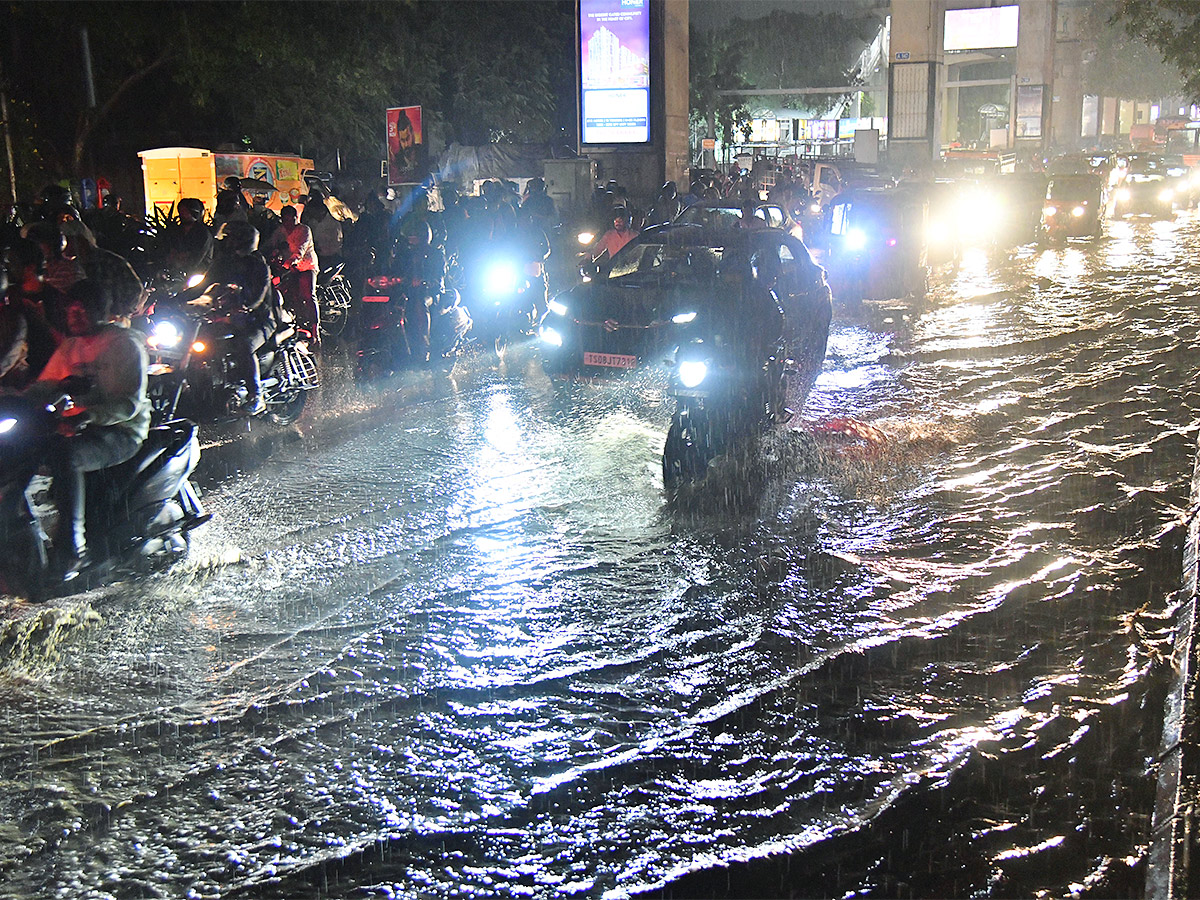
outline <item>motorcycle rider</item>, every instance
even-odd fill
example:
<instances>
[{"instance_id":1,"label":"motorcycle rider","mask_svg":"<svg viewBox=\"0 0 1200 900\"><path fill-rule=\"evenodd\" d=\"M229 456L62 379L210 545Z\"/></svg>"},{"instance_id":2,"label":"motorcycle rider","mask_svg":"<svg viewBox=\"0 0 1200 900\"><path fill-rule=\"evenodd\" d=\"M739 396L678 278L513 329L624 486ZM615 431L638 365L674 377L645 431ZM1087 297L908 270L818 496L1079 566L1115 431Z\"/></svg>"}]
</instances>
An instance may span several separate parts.
<instances>
[{"instance_id":1,"label":"motorcycle rider","mask_svg":"<svg viewBox=\"0 0 1200 900\"><path fill-rule=\"evenodd\" d=\"M646 217L646 226L669 223L677 217L682 207L675 182L667 181L663 186L653 207Z\"/></svg>"},{"instance_id":2,"label":"motorcycle rider","mask_svg":"<svg viewBox=\"0 0 1200 900\"><path fill-rule=\"evenodd\" d=\"M206 271L212 262L214 251L212 233L203 220L204 210L203 202L197 198L184 198L179 201L177 209L179 224L168 229L165 236L168 264L171 268L189 274Z\"/></svg>"},{"instance_id":3,"label":"motorcycle rider","mask_svg":"<svg viewBox=\"0 0 1200 900\"><path fill-rule=\"evenodd\" d=\"M147 356L142 336L109 316L112 308L131 309L140 301L142 285L127 263L124 271L114 268L102 279L86 279L71 287L67 312L69 335L55 352L36 382L26 389L24 394L40 402L52 402L65 392L70 393L75 403L67 412L49 449L47 461L51 472L51 495L59 515L59 525L53 543L55 572L66 582L74 578L89 564L85 528L85 473L115 466L133 457L148 435L151 409L147 394ZM81 379L84 388L72 383Z\"/></svg>"},{"instance_id":4,"label":"motorcycle rider","mask_svg":"<svg viewBox=\"0 0 1200 900\"><path fill-rule=\"evenodd\" d=\"M230 221L249 221L250 206L242 192L240 179L236 176L228 176L224 181L222 189L217 192L213 219L215 227Z\"/></svg>"},{"instance_id":5,"label":"motorcycle rider","mask_svg":"<svg viewBox=\"0 0 1200 900\"><path fill-rule=\"evenodd\" d=\"M281 225L270 237L266 250L269 257L282 268L280 286L285 305L296 315L298 325L308 332L311 346L320 347L319 314L315 299L315 275L318 265L311 229L298 221L298 210L293 206L285 206L281 211Z\"/></svg>"},{"instance_id":6,"label":"motorcycle rider","mask_svg":"<svg viewBox=\"0 0 1200 900\"><path fill-rule=\"evenodd\" d=\"M627 208L620 206L613 209L612 214L612 226L601 235L592 247L592 255L593 261L599 260L601 256L606 254L610 260L616 253L639 233L631 227L631 217Z\"/></svg>"},{"instance_id":7,"label":"motorcycle rider","mask_svg":"<svg viewBox=\"0 0 1200 900\"><path fill-rule=\"evenodd\" d=\"M260 366L256 353L276 326L274 311L274 291L267 263L258 251L259 235L257 229L246 222L228 222L221 226L217 243L219 250L206 279L206 284L227 284L239 289L239 308L231 314L230 321L234 329L234 337L229 344L236 364L245 377L247 393L246 409L247 415L257 415L266 408L262 395Z\"/></svg>"},{"instance_id":8,"label":"motorcycle rider","mask_svg":"<svg viewBox=\"0 0 1200 900\"><path fill-rule=\"evenodd\" d=\"M529 219L545 231L558 224L558 217L553 199L549 196L544 179L540 177L534 177L527 182L524 194L520 206L520 211L526 215Z\"/></svg>"},{"instance_id":9,"label":"motorcycle rider","mask_svg":"<svg viewBox=\"0 0 1200 900\"><path fill-rule=\"evenodd\" d=\"M66 317L67 295L50 285L45 279L45 258L39 245L27 239L16 239L4 252L4 263L8 284L5 300L9 316L19 316L24 319L25 359L17 367L8 371L6 377L9 385L21 387L37 378L66 333Z\"/></svg>"}]
</instances>

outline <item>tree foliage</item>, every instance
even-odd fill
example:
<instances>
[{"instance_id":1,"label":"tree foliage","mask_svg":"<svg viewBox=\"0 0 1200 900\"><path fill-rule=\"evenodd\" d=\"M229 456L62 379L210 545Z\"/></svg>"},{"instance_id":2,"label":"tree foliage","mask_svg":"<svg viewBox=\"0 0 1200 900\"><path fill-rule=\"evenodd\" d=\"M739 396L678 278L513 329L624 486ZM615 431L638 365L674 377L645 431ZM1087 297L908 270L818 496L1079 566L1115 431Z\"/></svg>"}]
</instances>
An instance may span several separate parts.
<instances>
[{"instance_id":1,"label":"tree foliage","mask_svg":"<svg viewBox=\"0 0 1200 900\"><path fill-rule=\"evenodd\" d=\"M1122 28L1123 4L1118 0L1099 0L1081 8L1080 36L1090 51L1084 62L1084 88L1088 93L1103 96L1154 98L1184 94L1185 90L1177 65L1167 61L1160 49L1147 43L1147 33L1139 20L1135 26L1132 20L1127 20Z\"/></svg>"},{"instance_id":2,"label":"tree foliage","mask_svg":"<svg viewBox=\"0 0 1200 900\"><path fill-rule=\"evenodd\" d=\"M777 10L764 17L752 20L734 19L729 30L742 36L746 76L756 87L778 89L791 87L804 88L844 85L848 83L850 69L866 44L873 39L879 26L877 22L869 18L844 16L833 13L808 13ZM825 95L780 95L771 105L824 110L833 100Z\"/></svg>"},{"instance_id":3,"label":"tree foliage","mask_svg":"<svg viewBox=\"0 0 1200 900\"><path fill-rule=\"evenodd\" d=\"M573 5L570 0L448 3L437 0L318 0L304 3L267 3L244 0L152 0L135 4L44 0L5 3L11 39L0 46L9 90L17 108L30 114L16 140L35 143L50 177L79 176L91 153L115 140L145 147L175 144L215 147L226 144L269 151L300 151L319 160L334 155L377 162L384 152L384 109L395 106L421 105L426 143L552 140L574 116L560 109L574 94ZM88 28L98 104L90 109L85 102L80 27Z\"/></svg>"},{"instance_id":4,"label":"tree foliage","mask_svg":"<svg viewBox=\"0 0 1200 900\"><path fill-rule=\"evenodd\" d=\"M1120 0L1116 18L1123 23L1128 33L1155 48L1164 60L1176 69L1183 83L1185 96L1194 102L1200 101L1200 5L1193 0Z\"/></svg>"},{"instance_id":5,"label":"tree foliage","mask_svg":"<svg viewBox=\"0 0 1200 900\"><path fill-rule=\"evenodd\" d=\"M750 89L755 86L744 75L746 63L742 43L729 39L723 32L700 30L692 27L689 34L689 87L691 115L707 124L708 134L725 142L733 141L738 122L748 114L743 97L722 95L721 91Z\"/></svg>"}]
</instances>

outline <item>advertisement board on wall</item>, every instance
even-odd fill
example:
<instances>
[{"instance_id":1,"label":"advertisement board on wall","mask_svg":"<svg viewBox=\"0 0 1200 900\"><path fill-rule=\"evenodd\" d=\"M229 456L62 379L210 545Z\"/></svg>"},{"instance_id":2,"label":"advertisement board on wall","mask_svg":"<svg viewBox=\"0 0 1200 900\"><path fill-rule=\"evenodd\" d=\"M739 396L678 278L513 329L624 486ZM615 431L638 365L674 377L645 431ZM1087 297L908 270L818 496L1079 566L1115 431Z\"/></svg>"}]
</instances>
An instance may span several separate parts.
<instances>
[{"instance_id":1,"label":"advertisement board on wall","mask_svg":"<svg viewBox=\"0 0 1200 900\"><path fill-rule=\"evenodd\" d=\"M388 184L393 186L421 182L423 175L423 140L421 110L420 105L398 108L390 108L386 110Z\"/></svg>"},{"instance_id":2,"label":"advertisement board on wall","mask_svg":"<svg viewBox=\"0 0 1200 900\"><path fill-rule=\"evenodd\" d=\"M953 9L945 11L943 50L952 51L1016 47L1018 42L1019 5L1010 5L981 8Z\"/></svg>"},{"instance_id":3,"label":"advertisement board on wall","mask_svg":"<svg viewBox=\"0 0 1200 900\"><path fill-rule=\"evenodd\" d=\"M585 144L645 143L650 141L650 0L580 0L579 8L581 140Z\"/></svg>"}]
</instances>

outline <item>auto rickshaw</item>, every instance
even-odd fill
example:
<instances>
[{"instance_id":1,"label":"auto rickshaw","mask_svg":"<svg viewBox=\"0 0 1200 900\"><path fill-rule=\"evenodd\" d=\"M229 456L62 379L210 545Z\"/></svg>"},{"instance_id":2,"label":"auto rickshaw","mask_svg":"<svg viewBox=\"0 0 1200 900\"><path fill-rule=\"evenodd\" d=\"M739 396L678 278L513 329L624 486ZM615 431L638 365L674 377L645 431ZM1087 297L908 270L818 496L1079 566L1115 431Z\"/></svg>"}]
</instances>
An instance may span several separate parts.
<instances>
[{"instance_id":1,"label":"auto rickshaw","mask_svg":"<svg viewBox=\"0 0 1200 900\"><path fill-rule=\"evenodd\" d=\"M839 193L830 209L821 262L825 266L835 300L890 299L925 294L928 279L927 202L922 192L901 187L861 188Z\"/></svg>"}]
</instances>

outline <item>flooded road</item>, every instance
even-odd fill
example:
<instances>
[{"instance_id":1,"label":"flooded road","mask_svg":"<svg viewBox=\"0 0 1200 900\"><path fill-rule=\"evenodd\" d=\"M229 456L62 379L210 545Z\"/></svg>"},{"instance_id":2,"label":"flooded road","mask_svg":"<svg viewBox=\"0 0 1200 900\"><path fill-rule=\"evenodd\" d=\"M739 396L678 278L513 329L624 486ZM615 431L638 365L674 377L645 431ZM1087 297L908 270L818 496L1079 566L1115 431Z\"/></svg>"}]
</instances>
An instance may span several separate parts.
<instances>
[{"instance_id":1,"label":"flooded road","mask_svg":"<svg viewBox=\"0 0 1200 900\"><path fill-rule=\"evenodd\" d=\"M765 462L666 503L658 465L670 409L655 381L555 387L518 351L500 371L473 370L337 433L302 427L241 475L206 475L212 522L194 536L190 562L163 577L95 592L50 625L71 631L50 656L29 652L2 672L0 895L7 897L621 897L653 891L676 896L1139 896L1141 888L1195 442L1200 221L1185 212L1172 221L1113 222L1097 245L1023 249L1001 260L969 257L922 301L837 308L825 371L795 432L768 441ZM868 428L819 428L849 419Z\"/></svg>"}]
</instances>

